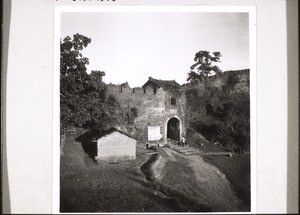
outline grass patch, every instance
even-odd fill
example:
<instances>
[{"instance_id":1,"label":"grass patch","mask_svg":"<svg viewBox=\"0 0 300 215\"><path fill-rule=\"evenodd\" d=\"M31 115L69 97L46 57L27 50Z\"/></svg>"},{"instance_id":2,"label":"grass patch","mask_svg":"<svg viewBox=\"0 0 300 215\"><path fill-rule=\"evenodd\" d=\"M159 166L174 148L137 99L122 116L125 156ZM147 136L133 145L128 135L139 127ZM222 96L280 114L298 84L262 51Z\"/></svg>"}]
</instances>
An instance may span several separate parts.
<instances>
[{"instance_id":1,"label":"grass patch","mask_svg":"<svg viewBox=\"0 0 300 215\"><path fill-rule=\"evenodd\" d=\"M167 162L165 168L166 170L166 174L162 181L159 183L161 191L167 195L176 199L177 205L181 208L181 212L211 212L215 210L215 209L211 207L202 191L199 187L199 183L193 173L193 171L189 165L189 161L178 155L174 155L177 161L171 161ZM198 200L201 199L201 201Z\"/></svg>"},{"instance_id":2,"label":"grass patch","mask_svg":"<svg viewBox=\"0 0 300 215\"><path fill-rule=\"evenodd\" d=\"M233 154L233 156L232 157L220 156L203 156L204 160L209 163L217 167L225 174L231 185L232 190L236 193L238 197L248 205L252 204L251 203L250 192L251 191L250 186L250 155L248 154Z\"/></svg>"}]
</instances>

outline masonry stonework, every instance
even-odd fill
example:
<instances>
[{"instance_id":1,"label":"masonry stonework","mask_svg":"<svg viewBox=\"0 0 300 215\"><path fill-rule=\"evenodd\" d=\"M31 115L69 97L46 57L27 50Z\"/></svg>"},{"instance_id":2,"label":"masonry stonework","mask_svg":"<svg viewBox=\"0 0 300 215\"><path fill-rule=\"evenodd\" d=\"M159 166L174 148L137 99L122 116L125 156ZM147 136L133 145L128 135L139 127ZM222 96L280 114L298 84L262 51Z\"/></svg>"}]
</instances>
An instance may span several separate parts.
<instances>
[{"instance_id":1,"label":"masonry stonework","mask_svg":"<svg viewBox=\"0 0 300 215\"><path fill-rule=\"evenodd\" d=\"M237 71L228 71L216 76L212 76L186 84L180 85L174 80L172 81L159 80L149 77L149 79L142 87L130 88L127 83L117 85L111 84L107 85L107 95L113 95L123 108L136 108L138 111L138 115L134 121L134 130L132 133L135 137L142 141L158 141L166 144L168 138L174 139L169 133L177 129L178 135L185 138L187 125L186 119L187 91L192 90L190 89L205 90L206 85L219 88L227 87L229 78L232 74L239 81L234 84L236 91L245 91L249 92L249 70L241 70Z\"/></svg>"}]
</instances>

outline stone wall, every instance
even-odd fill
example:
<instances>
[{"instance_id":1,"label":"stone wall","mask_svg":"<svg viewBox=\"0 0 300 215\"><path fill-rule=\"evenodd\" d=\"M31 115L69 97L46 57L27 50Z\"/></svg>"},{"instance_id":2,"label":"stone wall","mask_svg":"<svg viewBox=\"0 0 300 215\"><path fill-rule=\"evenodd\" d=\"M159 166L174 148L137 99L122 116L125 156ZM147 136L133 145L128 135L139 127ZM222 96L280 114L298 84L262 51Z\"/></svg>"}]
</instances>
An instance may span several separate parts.
<instances>
[{"instance_id":1,"label":"stone wall","mask_svg":"<svg viewBox=\"0 0 300 215\"><path fill-rule=\"evenodd\" d=\"M161 134L161 141L166 141L166 124L170 118L175 117L179 118L180 122L184 121L182 116L184 111L185 105L181 97L181 94L176 94L161 88L154 89L154 88L148 86L144 88L138 88L122 87L119 85L107 85L107 95L113 95L121 105L121 106L125 108L130 107L135 107L138 111L138 115L134 122L135 128L134 135L139 139L143 141L148 141L148 126L159 126ZM171 105L171 98L176 98L176 105ZM185 125L181 123L181 129L183 135L185 131ZM180 89L178 92L180 93Z\"/></svg>"},{"instance_id":2,"label":"stone wall","mask_svg":"<svg viewBox=\"0 0 300 215\"><path fill-rule=\"evenodd\" d=\"M131 88L127 85L115 85L111 84L107 85L107 95L113 95L123 108L137 108L138 114L134 122L134 130L131 134L142 141L148 141L148 126L160 126L161 141L166 142L167 136L167 123L170 118L174 117L180 120L180 133L183 137L186 135L188 108L186 107L187 103L187 93L193 89L199 92L199 96L208 87L214 87L222 90L228 87L228 80L233 77L235 78L236 82L233 87L232 92L236 93L239 92L249 92L249 70L241 70L237 71L230 71L214 76L207 77L192 83L184 84L177 90L171 89L169 90L161 88L154 88L150 86L143 88L139 87L135 88ZM171 105L171 98L176 98L176 105Z\"/></svg>"},{"instance_id":3,"label":"stone wall","mask_svg":"<svg viewBox=\"0 0 300 215\"><path fill-rule=\"evenodd\" d=\"M208 86L212 87L223 88L227 86L228 86L228 80L230 76L234 76L236 77L238 82L235 87L236 92L237 91L245 91L249 92L250 69L246 69L244 70L226 71L226 72L205 78L203 78L200 80L194 81L191 83L187 83L182 85L182 89L184 90L197 89L201 90Z\"/></svg>"}]
</instances>

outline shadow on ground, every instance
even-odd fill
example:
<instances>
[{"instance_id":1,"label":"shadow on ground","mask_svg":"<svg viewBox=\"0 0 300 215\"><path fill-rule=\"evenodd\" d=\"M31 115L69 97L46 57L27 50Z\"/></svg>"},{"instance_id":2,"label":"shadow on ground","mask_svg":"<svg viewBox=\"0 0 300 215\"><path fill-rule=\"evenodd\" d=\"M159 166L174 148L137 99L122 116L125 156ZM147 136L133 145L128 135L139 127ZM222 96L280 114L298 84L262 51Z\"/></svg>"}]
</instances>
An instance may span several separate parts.
<instances>
[{"instance_id":1,"label":"shadow on ground","mask_svg":"<svg viewBox=\"0 0 300 215\"><path fill-rule=\"evenodd\" d=\"M85 153L89 155L89 157L94 158L96 155L97 157L97 142L95 142L95 141L100 134L100 131L98 130L90 130L79 136L75 139L76 142L80 142Z\"/></svg>"},{"instance_id":2,"label":"shadow on ground","mask_svg":"<svg viewBox=\"0 0 300 215\"><path fill-rule=\"evenodd\" d=\"M140 184L144 187L150 190L151 191L142 190L141 192L146 196L159 204L162 204L169 208L170 208L171 211L176 212L211 212L214 210L213 209L205 205L199 203L185 195L172 189L164 184L157 181L146 181L139 178L130 177L131 180Z\"/></svg>"}]
</instances>

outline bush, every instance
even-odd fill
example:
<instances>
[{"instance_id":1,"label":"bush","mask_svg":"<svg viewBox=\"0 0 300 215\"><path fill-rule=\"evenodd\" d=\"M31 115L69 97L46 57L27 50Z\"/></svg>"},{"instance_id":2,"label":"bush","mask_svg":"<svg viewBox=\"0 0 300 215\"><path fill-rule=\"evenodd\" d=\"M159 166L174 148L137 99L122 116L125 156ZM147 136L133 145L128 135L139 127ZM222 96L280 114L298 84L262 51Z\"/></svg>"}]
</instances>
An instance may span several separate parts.
<instances>
[{"instance_id":1,"label":"bush","mask_svg":"<svg viewBox=\"0 0 300 215\"><path fill-rule=\"evenodd\" d=\"M209 86L205 86L204 89L193 89L188 91L186 95L187 97L187 116L188 126L202 135L206 139L210 141L217 141L219 142L228 149L232 150L236 148L238 149L247 150L250 148L250 97L248 92L239 92L234 89L234 87L240 80L233 74L228 77L228 86L221 89L216 87ZM188 134L195 139L195 135Z\"/></svg>"}]
</instances>

